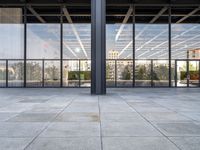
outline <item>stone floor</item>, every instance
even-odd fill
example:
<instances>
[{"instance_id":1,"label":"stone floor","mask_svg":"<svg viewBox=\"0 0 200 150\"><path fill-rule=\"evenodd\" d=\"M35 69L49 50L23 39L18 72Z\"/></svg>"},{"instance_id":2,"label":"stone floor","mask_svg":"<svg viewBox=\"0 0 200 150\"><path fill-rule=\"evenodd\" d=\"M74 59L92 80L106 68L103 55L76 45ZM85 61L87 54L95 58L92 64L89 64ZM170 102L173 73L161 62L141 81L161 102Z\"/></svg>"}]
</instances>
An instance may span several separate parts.
<instances>
[{"instance_id":1,"label":"stone floor","mask_svg":"<svg viewBox=\"0 0 200 150\"><path fill-rule=\"evenodd\" d=\"M190 89L184 88L176 89L160 88L137 88L135 89L108 89L108 94L104 96L91 96L88 89L0 89L0 150L90 150L200 150L200 89L194 88Z\"/></svg>"}]
</instances>

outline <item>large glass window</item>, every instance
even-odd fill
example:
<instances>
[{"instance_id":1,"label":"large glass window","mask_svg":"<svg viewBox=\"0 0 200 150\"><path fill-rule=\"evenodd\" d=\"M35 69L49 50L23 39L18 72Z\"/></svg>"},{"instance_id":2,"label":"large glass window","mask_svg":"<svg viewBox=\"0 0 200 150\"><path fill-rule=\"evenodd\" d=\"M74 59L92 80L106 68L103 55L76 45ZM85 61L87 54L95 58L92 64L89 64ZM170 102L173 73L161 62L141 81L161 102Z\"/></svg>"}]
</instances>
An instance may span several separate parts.
<instances>
[{"instance_id":1,"label":"large glass window","mask_svg":"<svg viewBox=\"0 0 200 150\"><path fill-rule=\"evenodd\" d=\"M24 61L20 60L20 61L9 60L11 61L8 61L8 86L10 87L14 87L23 86L24 80Z\"/></svg>"},{"instance_id":2,"label":"large glass window","mask_svg":"<svg viewBox=\"0 0 200 150\"><path fill-rule=\"evenodd\" d=\"M63 16L63 44L63 57L64 61L63 66L63 86L67 86L71 87L74 86L89 87L91 82L91 50L91 20L90 3L89 5L85 7L84 9L89 15L82 18L75 16L71 15L74 13L72 9L74 7L66 7L62 8ZM74 8L77 12L84 8L80 7L76 6L78 7Z\"/></svg>"},{"instance_id":3,"label":"large glass window","mask_svg":"<svg viewBox=\"0 0 200 150\"><path fill-rule=\"evenodd\" d=\"M17 61L8 60L8 69L7 67L8 74L7 72L8 78L8 86L11 87L16 87L23 86L24 82L23 64L24 54L24 14L23 16L24 10L21 8L0 8L0 59L16 59L16 60ZM0 86L6 87L6 69L5 62L1 61L0 74ZM18 59L20 59L18 62L17 58Z\"/></svg>"},{"instance_id":4,"label":"large glass window","mask_svg":"<svg viewBox=\"0 0 200 150\"><path fill-rule=\"evenodd\" d=\"M42 87L43 85L43 69L44 61L42 60L27 60L26 63L26 77L27 83L26 83L28 87Z\"/></svg>"},{"instance_id":5,"label":"large glass window","mask_svg":"<svg viewBox=\"0 0 200 150\"><path fill-rule=\"evenodd\" d=\"M79 71L80 60L64 60L63 63L63 84L64 82L63 86L74 87L79 87L80 83L80 73L79 75L80 69Z\"/></svg>"},{"instance_id":6,"label":"large glass window","mask_svg":"<svg viewBox=\"0 0 200 150\"><path fill-rule=\"evenodd\" d=\"M171 47L172 65L173 63L171 70L177 74L173 74L172 79L172 85L175 86L190 86L194 87L195 86L199 86L199 70L198 66L199 66L198 61L192 61L188 62L187 60L199 60L200 58L200 23L200 16L199 14L200 12L198 7L193 7L189 6L185 7L179 7L172 7L171 9L172 15L171 19L172 23L171 28L171 40L172 42Z\"/></svg>"},{"instance_id":7,"label":"large glass window","mask_svg":"<svg viewBox=\"0 0 200 150\"><path fill-rule=\"evenodd\" d=\"M107 3L106 10L107 8L106 19L106 60L107 58L106 65L106 74L107 86L110 87L114 86L125 87L131 87L133 84L133 30L133 21L132 23L133 15L133 9L132 5L125 7L121 7L115 8L115 6L113 6ZM118 12L113 11L113 9L117 9L119 11ZM119 13L123 14L125 15L119 15L121 14Z\"/></svg>"},{"instance_id":8,"label":"large glass window","mask_svg":"<svg viewBox=\"0 0 200 150\"><path fill-rule=\"evenodd\" d=\"M61 37L60 30L61 32L60 19L60 7L41 7L27 7L27 71L27 86L36 86L55 87L60 86L60 62L61 46L60 41L61 43ZM34 72L28 72L32 70Z\"/></svg>"},{"instance_id":9,"label":"large glass window","mask_svg":"<svg viewBox=\"0 0 200 150\"><path fill-rule=\"evenodd\" d=\"M23 13L23 9L21 8L0 8L0 59L23 59L24 57L24 34Z\"/></svg>"},{"instance_id":10,"label":"large glass window","mask_svg":"<svg viewBox=\"0 0 200 150\"><path fill-rule=\"evenodd\" d=\"M136 20L135 29L135 57L136 61L135 68L135 86L169 86L169 76L168 78L169 70L168 64L169 54L169 30L168 19L169 21L168 12L168 7L157 7L137 6L135 11L135 22Z\"/></svg>"}]
</instances>

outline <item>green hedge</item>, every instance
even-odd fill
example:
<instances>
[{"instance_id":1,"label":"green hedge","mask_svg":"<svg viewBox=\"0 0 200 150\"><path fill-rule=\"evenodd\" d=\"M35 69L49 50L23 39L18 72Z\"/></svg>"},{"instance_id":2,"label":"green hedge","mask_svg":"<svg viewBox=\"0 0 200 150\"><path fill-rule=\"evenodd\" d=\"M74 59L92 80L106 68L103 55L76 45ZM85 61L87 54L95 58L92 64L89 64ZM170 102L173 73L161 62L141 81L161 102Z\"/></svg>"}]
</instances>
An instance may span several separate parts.
<instances>
[{"instance_id":1,"label":"green hedge","mask_svg":"<svg viewBox=\"0 0 200 150\"><path fill-rule=\"evenodd\" d=\"M69 72L68 73L68 80L79 80L79 71L71 71ZM91 72L89 71L80 71L80 79L83 80L90 80L91 78Z\"/></svg>"}]
</instances>

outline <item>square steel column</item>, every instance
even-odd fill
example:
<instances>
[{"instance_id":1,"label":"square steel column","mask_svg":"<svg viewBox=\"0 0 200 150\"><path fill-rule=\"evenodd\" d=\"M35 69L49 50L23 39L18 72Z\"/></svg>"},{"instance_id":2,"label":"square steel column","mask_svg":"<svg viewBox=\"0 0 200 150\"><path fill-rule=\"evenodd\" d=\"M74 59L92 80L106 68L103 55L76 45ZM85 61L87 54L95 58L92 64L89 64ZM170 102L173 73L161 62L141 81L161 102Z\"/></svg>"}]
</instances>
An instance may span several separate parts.
<instances>
[{"instance_id":1,"label":"square steel column","mask_svg":"<svg viewBox=\"0 0 200 150\"><path fill-rule=\"evenodd\" d=\"M91 38L91 94L106 94L106 55L105 36L105 26L106 16L105 18L106 11L106 7L105 0L91 0L92 7L91 8L92 11L91 12L92 17L91 20L92 24L91 29L92 27Z\"/></svg>"}]
</instances>

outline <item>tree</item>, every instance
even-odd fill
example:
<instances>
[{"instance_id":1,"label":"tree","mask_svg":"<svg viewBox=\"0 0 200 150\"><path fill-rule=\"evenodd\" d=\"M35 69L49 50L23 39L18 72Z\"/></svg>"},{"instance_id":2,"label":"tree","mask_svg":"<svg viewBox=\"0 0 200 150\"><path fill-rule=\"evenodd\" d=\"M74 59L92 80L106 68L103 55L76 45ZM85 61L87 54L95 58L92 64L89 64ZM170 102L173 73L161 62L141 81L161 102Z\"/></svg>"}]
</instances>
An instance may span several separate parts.
<instances>
[{"instance_id":1,"label":"tree","mask_svg":"<svg viewBox=\"0 0 200 150\"><path fill-rule=\"evenodd\" d=\"M124 68L124 69L122 73L122 78L125 80L130 80L131 78L131 71L129 66L127 64Z\"/></svg>"}]
</instances>

